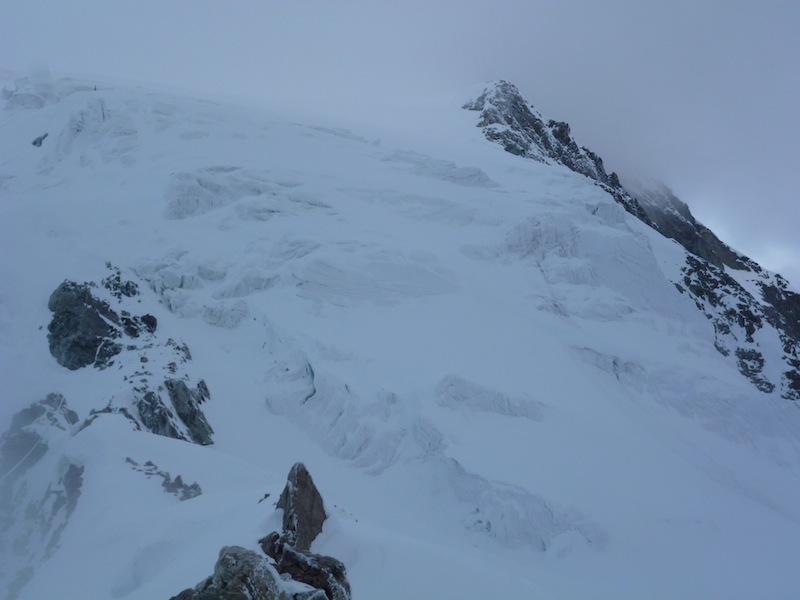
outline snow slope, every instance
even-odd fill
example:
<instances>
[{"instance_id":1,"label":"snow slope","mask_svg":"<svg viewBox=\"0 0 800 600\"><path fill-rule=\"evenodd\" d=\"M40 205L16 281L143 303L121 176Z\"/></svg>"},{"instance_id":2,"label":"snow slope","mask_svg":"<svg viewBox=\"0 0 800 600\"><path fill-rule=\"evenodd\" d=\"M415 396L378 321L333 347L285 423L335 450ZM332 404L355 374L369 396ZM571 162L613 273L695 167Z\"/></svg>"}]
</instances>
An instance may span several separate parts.
<instances>
[{"instance_id":1,"label":"snow slope","mask_svg":"<svg viewBox=\"0 0 800 600\"><path fill-rule=\"evenodd\" d=\"M318 484L330 516L313 548L345 562L355 598L793 598L800 583L796 562L800 546L800 412L797 404L756 390L714 347L714 327L676 287L686 252L625 212L606 192L573 171L512 156L484 139L462 102L437 102L387 123L314 118L71 79L39 84L22 78L7 82L0 122L0 240L0 349L6 395L0 414L5 431L14 413L56 391L80 423L41 426L48 452L19 478L16 463L0 476L14 482L16 496L1 508L27 543L3 546L3 590L22 568L34 570L17 597L167 598L209 575L221 546L236 544L257 550L257 540L281 525L273 504L294 461L304 461ZM109 274L108 262L141 288L138 308L158 318L157 335L185 343L191 351L190 374L204 379L212 395L202 408L215 433L208 447L138 431L121 414L103 414L81 429L89 413L125 396L142 355L124 351L109 369L63 369L47 351L48 297L64 279L98 282ZM51 550L44 550L55 528L41 505L23 509L63 483L70 464L83 469L79 496ZM166 491L147 465L201 486L201 495L184 500Z\"/></svg>"}]
</instances>

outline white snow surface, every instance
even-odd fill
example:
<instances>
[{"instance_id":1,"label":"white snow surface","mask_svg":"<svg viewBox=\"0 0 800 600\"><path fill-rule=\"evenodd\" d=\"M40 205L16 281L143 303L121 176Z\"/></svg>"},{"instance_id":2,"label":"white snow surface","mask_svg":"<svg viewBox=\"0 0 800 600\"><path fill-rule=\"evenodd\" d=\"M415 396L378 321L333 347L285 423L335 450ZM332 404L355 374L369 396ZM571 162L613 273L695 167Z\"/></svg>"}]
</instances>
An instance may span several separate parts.
<instances>
[{"instance_id":1,"label":"white snow surface","mask_svg":"<svg viewBox=\"0 0 800 600\"><path fill-rule=\"evenodd\" d=\"M238 545L257 550L257 540L282 526L274 505L293 462L304 461L323 495L329 517L312 549L344 561L355 599L459 598L602 599L796 598L800 584L800 409L777 395L758 392L714 347L714 327L674 286L685 251L630 216L585 176L504 153L475 127L475 114L458 108L469 97L433 102L385 124L306 116L83 81L33 82L20 78L6 82L0 122L0 355L5 402L0 407L0 430L6 431L12 414L54 391L83 419L124 390L125 353L107 370L61 368L47 350L48 296L65 279L100 282L110 262L141 287L140 309L158 317L158 335L188 344L193 375L205 379L212 397L201 406L215 432L213 445L204 447L138 431L121 415L102 415L88 427L50 436L48 454L29 474L31 489L44 489L71 464L84 466L81 496L51 557L39 561L18 598L166 599L210 575L221 546ZM200 485L203 494L182 502L125 460L156 467ZM47 132L40 148L30 142Z\"/></svg>"}]
</instances>

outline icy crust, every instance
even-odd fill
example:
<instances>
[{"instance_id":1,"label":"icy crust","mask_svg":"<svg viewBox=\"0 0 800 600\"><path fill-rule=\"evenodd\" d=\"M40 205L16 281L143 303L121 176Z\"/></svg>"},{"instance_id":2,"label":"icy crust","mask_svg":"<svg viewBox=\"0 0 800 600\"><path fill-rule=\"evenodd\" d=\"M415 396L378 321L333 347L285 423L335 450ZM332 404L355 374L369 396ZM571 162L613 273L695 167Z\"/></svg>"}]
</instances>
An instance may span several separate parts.
<instances>
[{"instance_id":1,"label":"icy crust","mask_svg":"<svg viewBox=\"0 0 800 600\"><path fill-rule=\"evenodd\" d=\"M167 205L165 217L175 219L183 219L202 214L237 201L246 197L257 197L267 194L277 196L282 187L268 180L262 174L244 171L237 167L216 166L201 169L193 173L180 173L173 175L167 194ZM250 209L248 217L266 219L272 214L279 212L279 201L274 201L275 208L271 210L266 207L262 210Z\"/></svg>"},{"instance_id":2,"label":"icy crust","mask_svg":"<svg viewBox=\"0 0 800 600\"><path fill-rule=\"evenodd\" d=\"M669 366L643 363L634 356L623 356L600 351L585 346L572 349L578 358L619 383L622 388L639 396L650 396L659 404L688 418L698 420L706 428L735 443L749 446L754 452L761 453L776 464L792 468L800 464L800 458L794 445L793 430L800 425L800 417L790 408L778 410L772 403L780 401L746 393L732 383L710 382L701 369L687 369L680 373ZM773 419L778 411L787 427L776 428ZM691 395L686 394L686 385L693 391Z\"/></svg>"},{"instance_id":3,"label":"icy crust","mask_svg":"<svg viewBox=\"0 0 800 600\"><path fill-rule=\"evenodd\" d=\"M668 300L671 290L654 257L647 238L634 230L625 222L623 209L611 200L588 199L582 203L576 198L576 210L538 210L536 215L521 219L508 230L503 244L482 246L468 245L462 249L468 256L499 263L517 260L530 265L540 274L544 286L534 293L540 309L560 315L603 321L623 320L639 313L654 311L665 316L674 314L674 308Z\"/></svg>"},{"instance_id":4,"label":"icy crust","mask_svg":"<svg viewBox=\"0 0 800 600\"><path fill-rule=\"evenodd\" d=\"M64 128L57 133L54 146L42 160L39 167L40 173L45 174L51 171L56 163L69 160L83 168L91 167L98 159L103 163L117 161L127 167L135 162L135 154L139 144L138 134L135 123L128 115L127 107L108 104L104 99L100 98L89 101L72 116Z\"/></svg>"},{"instance_id":5,"label":"icy crust","mask_svg":"<svg viewBox=\"0 0 800 600\"><path fill-rule=\"evenodd\" d=\"M271 365L266 374L267 407L272 413L286 417L303 428L330 453L378 476L397 462L421 461L429 465L435 481L446 483L447 494L462 505L461 524L470 531L488 536L507 548L526 547L546 551L558 536L574 532L589 545L597 549L603 546L607 537L603 530L575 510L561 508L521 487L490 480L467 470L447 452L447 437L426 417L407 412L407 401L388 390L383 390L371 401L364 402L345 384L326 371L313 368L306 356L283 336L272 331L265 345ZM453 410L484 411L502 415L539 421L544 419L545 409L543 404L527 397L513 398L502 392L471 383L453 375L444 377L432 392L440 406Z\"/></svg>"},{"instance_id":6,"label":"icy crust","mask_svg":"<svg viewBox=\"0 0 800 600\"><path fill-rule=\"evenodd\" d=\"M43 72L30 77L19 77L4 84L2 92L6 110L33 109L39 109L51 104L56 104L66 97L79 92L96 91L97 85L93 83L85 82L69 78L62 78L54 81L48 73Z\"/></svg>"},{"instance_id":7,"label":"icy crust","mask_svg":"<svg viewBox=\"0 0 800 600\"><path fill-rule=\"evenodd\" d=\"M515 397L465 380L455 375L448 375L442 379L436 387L437 401L439 405L453 409L494 413L511 417L522 417L538 421L544 420L546 406L537 400L526 395Z\"/></svg>"},{"instance_id":8,"label":"icy crust","mask_svg":"<svg viewBox=\"0 0 800 600\"><path fill-rule=\"evenodd\" d=\"M423 260L377 250L365 255L355 254L346 242L328 246L309 240L277 241L250 260L234 265L212 259L204 262L182 250L162 259L140 261L134 269L162 299L165 306L172 312L184 318L201 318L210 325L231 329L256 316L249 307L267 292L288 288L304 299L346 307L366 304L395 305L408 298L447 294L458 289L447 273Z\"/></svg>"}]
</instances>

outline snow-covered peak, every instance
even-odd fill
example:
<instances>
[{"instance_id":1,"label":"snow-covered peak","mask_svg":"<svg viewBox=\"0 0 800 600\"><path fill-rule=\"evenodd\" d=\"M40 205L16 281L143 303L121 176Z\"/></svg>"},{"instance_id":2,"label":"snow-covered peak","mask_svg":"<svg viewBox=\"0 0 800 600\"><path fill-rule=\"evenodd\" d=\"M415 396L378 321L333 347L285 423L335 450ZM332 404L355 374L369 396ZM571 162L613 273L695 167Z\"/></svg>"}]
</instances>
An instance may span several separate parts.
<instances>
[{"instance_id":1,"label":"snow-covered peak","mask_svg":"<svg viewBox=\"0 0 800 600\"><path fill-rule=\"evenodd\" d=\"M791 391L793 350L770 307L788 299L756 303L753 286L728 275L629 214L635 206L603 171L577 172L569 164L602 165L579 147L571 164L569 129L546 121L499 84L479 104L521 137L527 119L542 131L539 160L523 160L487 142L458 103L436 114L409 109L404 121L418 125L398 137L395 124L340 127L336 122L119 87L56 82L44 96L22 80L13 84L0 118L5 154L0 167L0 237L9 249L0 256L0 350L10 443L0 447L0 584L10 598L82 597L139 600L211 593L242 572L269 576L283 592L320 594L278 575L273 561L294 560L281 494L290 466L303 462L324 499L324 524L303 559L334 557L333 572L345 571L354 598L461 597L615 598L776 597L800 585L796 569L800 412L782 396ZM54 403L71 411L49 418Z\"/></svg>"},{"instance_id":2,"label":"snow-covered peak","mask_svg":"<svg viewBox=\"0 0 800 600\"><path fill-rule=\"evenodd\" d=\"M621 186L616 173L606 174L602 159L592 151L578 145L571 135L568 123L545 118L528 103L513 84L502 79L489 84L477 98L466 103L463 108L481 113L477 124L488 140L501 144L508 153L550 164L560 164L594 181L613 196L627 211L649 224L649 219L635 200Z\"/></svg>"},{"instance_id":3,"label":"snow-covered peak","mask_svg":"<svg viewBox=\"0 0 800 600\"><path fill-rule=\"evenodd\" d=\"M800 400L800 321L800 295L791 292L782 278L763 269L754 261L727 246L709 229L695 220L688 206L680 200L663 183L643 184L631 183L624 188L616 174L607 175L600 157L578 144L571 138L569 124L544 119L523 98L515 86L503 80L490 83L476 99L465 104L463 108L480 112L479 126L488 140L502 144L508 153L547 163L558 163L594 181L630 213L665 236L676 241L694 257L688 257L678 289L694 297L698 308L714 323L717 334L716 346L724 355L737 355L739 370L760 389L768 391L779 389L785 399ZM746 343L753 343L752 332L762 328L765 322L776 329L783 349L780 361L787 370L773 376L781 381L778 386L763 378L764 362L762 348L745 348ZM728 304L718 299L717 289L725 290L724 296L735 296ZM731 276L723 271L727 268L748 273ZM754 356L753 360L744 360L740 356Z\"/></svg>"}]
</instances>

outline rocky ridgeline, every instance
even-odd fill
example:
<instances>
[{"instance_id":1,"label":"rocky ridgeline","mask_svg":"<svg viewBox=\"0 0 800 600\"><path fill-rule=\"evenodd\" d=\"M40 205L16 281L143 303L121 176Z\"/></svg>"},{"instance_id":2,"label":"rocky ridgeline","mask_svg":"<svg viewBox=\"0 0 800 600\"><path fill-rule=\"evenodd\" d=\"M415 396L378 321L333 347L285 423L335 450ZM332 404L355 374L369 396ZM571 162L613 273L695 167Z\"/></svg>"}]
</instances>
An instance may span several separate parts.
<instances>
[{"instance_id":1,"label":"rocky ridgeline","mask_svg":"<svg viewBox=\"0 0 800 600\"><path fill-rule=\"evenodd\" d=\"M690 296L698 308L713 323L718 352L735 360L739 371L761 391L767 393L777 392L785 399L800 400L800 295L790 290L783 277L766 272L754 261L727 246L711 231L696 220L687 206L664 185L648 187L637 185L623 187L616 173L607 174L600 156L574 142L567 123L544 119L524 99L514 85L504 81L489 84L476 99L466 103L462 108L480 112L478 125L489 140L500 144L510 153L542 162L561 164L589 178L606 191L631 214L669 238L674 239L688 252L681 280L674 282L679 291ZM772 382L766 373L768 369L757 332L766 326L774 327L778 334L782 364ZM760 293L758 298L727 273L726 268L746 272Z\"/></svg>"},{"instance_id":2,"label":"rocky ridgeline","mask_svg":"<svg viewBox=\"0 0 800 600\"><path fill-rule=\"evenodd\" d=\"M741 373L763 392L770 393L777 390L784 399L800 400L800 295L790 290L786 281L780 275L769 273L754 261L730 248L709 229L695 219L687 205L679 199L663 184L646 187L634 184L629 188L662 234L676 241L689 253L682 269L683 280L674 283L680 292L688 294L714 327L716 348L724 355L734 358ZM765 373L766 361L756 333L766 326L775 327L780 341L783 365L773 383ZM755 294L738 283L728 270L741 272L754 282Z\"/></svg>"},{"instance_id":3,"label":"rocky ridgeline","mask_svg":"<svg viewBox=\"0 0 800 600\"><path fill-rule=\"evenodd\" d=\"M654 225L637 200L630 195L621 185L616 173L606 174L602 159L598 155L584 147L579 146L571 136L570 128L567 123L544 119L523 97L513 84L501 80L490 85L475 99L464 104L462 108L480 112L479 124L488 140L501 144L507 152L549 164L560 164L588 177L614 197L627 211L648 224Z\"/></svg>"},{"instance_id":4,"label":"rocky ridgeline","mask_svg":"<svg viewBox=\"0 0 800 600\"><path fill-rule=\"evenodd\" d=\"M120 270L109 266L111 274L102 281L102 285L64 281L51 295L48 305L54 315L47 329L50 352L62 366L72 370L93 366L98 369L106 369L114 365L128 371L122 377L129 387L129 392L119 394L110 400L106 407L92 412L94 416L104 413L119 413L130 419L136 426L157 434L205 445L211 444L213 431L199 406L211 396L202 378L193 384L185 366L192 359L188 347L171 339L162 342L156 335L157 319L150 314L136 315L131 312L140 293L136 282L123 280Z\"/></svg>"},{"instance_id":5,"label":"rocky ridgeline","mask_svg":"<svg viewBox=\"0 0 800 600\"><path fill-rule=\"evenodd\" d=\"M761 271L756 263L744 256L739 254L721 241L714 233L695 219L687 205L674 195L666 185L658 184L647 186L626 182L626 188L639 200L640 204L662 234L676 241L688 251L721 269L727 266L734 269Z\"/></svg>"},{"instance_id":6,"label":"rocky ridgeline","mask_svg":"<svg viewBox=\"0 0 800 600\"><path fill-rule=\"evenodd\" d=\"M194 587L182 591L170 600L237 600L245 598L252 600L349 600L351 595L344 565L334 558L310 552L310 545L321 531L326 517L322 498L305 466L297 462L290 471L287 483L275 507L283 510L283 533L273 532L259 541L263 554L238 546L226 546L221 549L213 574Z\"/></svg>"},{"instance_id":7,"label":"rocky ridgeline","mask_svg":"<svg viewBox=\"0 0 800 600\"><path fill-rule=\"evenodd\" d=\"M687 255L687 264L682 269L683 279L675 284L679 291L692 297L697 307L713 324L715 336L715 346L720 353L735 359L739 371L746 377L762 392L771 393L777 389L783 398L791 400L800 400L800 345L781 324L779 318L783 316L775 307L759 302L726 272L692 255ZM776 328L782 345L784 366L778 380L774 381L766 374L766 361L760 345L756 339L758 332L770 324ZM783 290L787 295L793 292Z\"/></svg>"}]
</instances>

